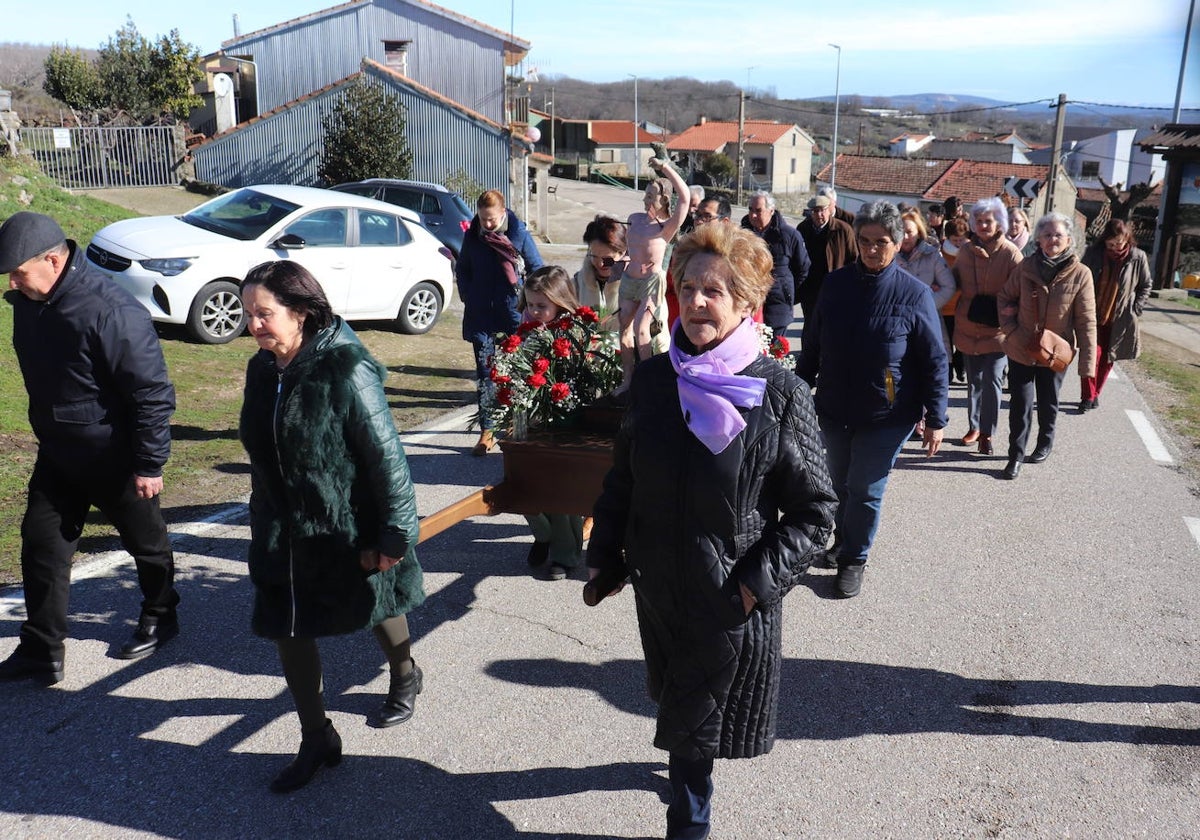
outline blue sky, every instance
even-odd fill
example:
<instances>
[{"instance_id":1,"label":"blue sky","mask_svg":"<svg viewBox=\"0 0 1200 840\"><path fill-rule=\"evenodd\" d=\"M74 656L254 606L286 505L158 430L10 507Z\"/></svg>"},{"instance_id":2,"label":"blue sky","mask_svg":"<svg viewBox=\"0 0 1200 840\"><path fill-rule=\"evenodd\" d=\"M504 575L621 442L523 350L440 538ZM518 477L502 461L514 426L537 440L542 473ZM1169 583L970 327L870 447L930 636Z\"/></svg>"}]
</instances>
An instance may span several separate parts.
<instances>
[{"instance_id":1,"label":"blue sky","mask_svg":"<svg viewBox=\"0 0 1200 840\"><path fill-rule=\"evenodd\" d=\"M1189 0L1000 0L987 4L939 2L762 0L744 5L722 0L606 0L602 3L570 4L555 0L441 0L441 5L502 30L510 29L534 45L526 63L544 74L560 74L595 81L681 76L728 81L797 98L833 95L837 53L828 43L841 44L841 92L873 96L934 92L980 95L1012 103L1053 97L1062 91L1072 100L1118 104L1173 105ZM178 28L183 38L208 53L232 35L232 16L238 13L243 34L335 5L337 0L209 0L199 3L176 0L56 0L41 13L6 14L0 40L96 47L121 26L128 13L143 34L153 36ZM1183 106L1200 107L1200 20L1194 20ZM623 34L638 31L636 44Z\"/></svg>"}]
</instances>

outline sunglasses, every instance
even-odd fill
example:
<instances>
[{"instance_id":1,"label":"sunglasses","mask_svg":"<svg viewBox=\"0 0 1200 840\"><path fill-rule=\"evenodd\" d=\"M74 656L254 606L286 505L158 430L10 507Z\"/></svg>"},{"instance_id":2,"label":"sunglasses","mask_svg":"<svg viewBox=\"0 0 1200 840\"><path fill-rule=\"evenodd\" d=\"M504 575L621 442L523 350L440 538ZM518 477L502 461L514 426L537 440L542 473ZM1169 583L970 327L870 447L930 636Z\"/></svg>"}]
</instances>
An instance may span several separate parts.
<instances>
[{"instance_id":1,"label":"sunglasses","mask_svg":"<svg viewBox=\"0 0 1200 840\"><path fill-rule=\"evenodd\" d=\"M607 268L613 267L616 263L627 261L628 257L615 258L608 256L600 257L589 252L588 256L593 262L597 262L601 266Z\"/></svg>"}]
</instances>

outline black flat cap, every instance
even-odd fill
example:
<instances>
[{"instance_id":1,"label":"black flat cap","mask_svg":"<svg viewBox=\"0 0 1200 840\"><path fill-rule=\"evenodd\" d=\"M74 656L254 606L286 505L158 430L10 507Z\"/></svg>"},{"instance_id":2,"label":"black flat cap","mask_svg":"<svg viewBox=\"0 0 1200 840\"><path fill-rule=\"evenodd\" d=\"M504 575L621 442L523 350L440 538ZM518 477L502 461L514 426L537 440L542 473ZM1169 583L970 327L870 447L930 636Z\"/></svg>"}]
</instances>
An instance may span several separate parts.
<instances>
[{"instance_id":1,"label":"black flat cap","mask_svg":"<svg viewBox=\"0 0 1200 840\"><path fill-rule=\"evenodd\" d=\"M65 241L66 237L62 229L55 220L45 215L27 211L22 211L11 216L0 228L0 274L8 274L28 260L45 252Z\"/></svg>"}]
</instances>

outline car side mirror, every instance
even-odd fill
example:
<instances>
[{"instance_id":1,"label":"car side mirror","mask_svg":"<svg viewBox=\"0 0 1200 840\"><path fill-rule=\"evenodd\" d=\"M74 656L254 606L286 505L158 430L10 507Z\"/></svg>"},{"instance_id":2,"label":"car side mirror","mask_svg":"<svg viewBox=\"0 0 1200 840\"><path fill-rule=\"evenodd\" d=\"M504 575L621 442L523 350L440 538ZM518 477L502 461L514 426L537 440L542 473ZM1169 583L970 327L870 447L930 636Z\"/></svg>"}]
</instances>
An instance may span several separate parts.
<instances>
[{"instance_id":1,"label":"car side mirror","mask_svg":"<svg viewBox=\"0 0 1200 840\"><path fill-rule=\"evenodd\" d=\"M270 247L276 249L291 250L304 248L306 243L305 239L295 234L288 233L280 236L275 241L271 243Z\"/></svg>"}]
</instances>

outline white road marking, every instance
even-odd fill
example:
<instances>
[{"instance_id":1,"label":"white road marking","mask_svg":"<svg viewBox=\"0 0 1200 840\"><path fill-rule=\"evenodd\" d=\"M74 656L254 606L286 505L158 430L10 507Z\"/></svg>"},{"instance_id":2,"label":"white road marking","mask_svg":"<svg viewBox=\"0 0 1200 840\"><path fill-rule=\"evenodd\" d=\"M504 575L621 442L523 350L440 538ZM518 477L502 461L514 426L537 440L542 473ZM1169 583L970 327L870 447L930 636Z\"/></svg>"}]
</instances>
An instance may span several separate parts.
<instances>
[{"instance_id":1,"label":"white road marking","mask_svg":"<svg viewBox=\"0 0 1200 840\"><path fill-rule=\"evenodd\" d=\"M1184 521L1195 541L1200 545L1200 519L1192 517L1184 517Z\"/></svg>"},{"instance_id":2,"label":"white road marking","mask_svg":"<svg viewBox=\"0 0 1200 840\"><path fill-rule=\"evenodd\" d=\"M1151 458L1159 463L1173 463L1174 460L1143 412L1132 410L1126 410L1126 414L1145 445Z\"/></svg>"}]
</instances>

